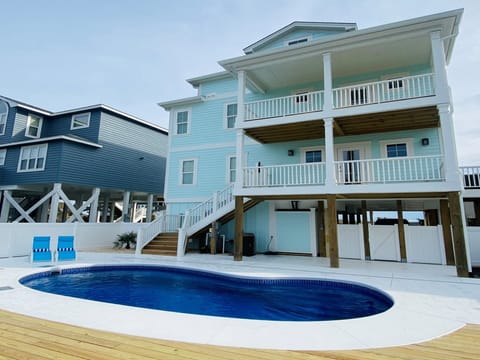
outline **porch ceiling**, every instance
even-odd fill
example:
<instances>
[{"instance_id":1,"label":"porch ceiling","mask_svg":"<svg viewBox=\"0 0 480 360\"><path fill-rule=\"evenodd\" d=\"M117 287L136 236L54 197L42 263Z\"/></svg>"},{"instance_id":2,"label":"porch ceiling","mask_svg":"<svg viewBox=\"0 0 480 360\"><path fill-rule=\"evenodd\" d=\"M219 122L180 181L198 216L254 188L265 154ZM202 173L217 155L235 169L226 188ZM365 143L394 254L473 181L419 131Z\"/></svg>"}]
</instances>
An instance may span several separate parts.
<instances>
[{"instance_id":1,"label":"porch ceiling","mask_svg":"<svg viewBox=\"0 0 480 360\"><path fill-rule=\"evenodd\" d=\"M361 115L335 118L334 137L406 130L411 130L425 128L439 127L439 119L436 107L424 107L426 108L411 109L379 113L373 113ZM294 141L324 138L324 126L321 117L318 120L299 122L274 126L263 126L245 129L246 135L261 143L273 143Z\"/></svg>"}]
</instances>

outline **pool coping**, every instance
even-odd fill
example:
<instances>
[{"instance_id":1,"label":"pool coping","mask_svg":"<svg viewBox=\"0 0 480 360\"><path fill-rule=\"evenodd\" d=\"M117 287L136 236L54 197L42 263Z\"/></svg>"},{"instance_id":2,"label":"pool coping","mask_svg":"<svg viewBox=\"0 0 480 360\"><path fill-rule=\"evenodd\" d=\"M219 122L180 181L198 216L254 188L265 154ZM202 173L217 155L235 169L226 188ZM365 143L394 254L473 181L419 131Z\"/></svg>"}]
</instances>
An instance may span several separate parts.
<instances>
[{"instance_id":1,"label":"pool coping","mask_svg":"<svg viewBox=\"0 0 480 360\"><path fill-rule=\"evenodd\" d=\"M390 295L395 301L395 306L383 313L364 318L345 320L305 322L250 320L166 312L98 302L45 293L24 287L18 283L18 279L31 273L45 271L45 268L23 267L3 267L0 285L11 286L10 290L0 292L0 308L18 313L89 328L133 335L204 344L269 349L312 350L336 350L359 349L403 345L422 342L450 333L464 326L466 322L480 323L480 280L453 278L450 271L444 275L403 273L397 274L350 269L336 270L295 266L294 270L286 268L281 258L276 264L262 263L253 259L240 263L226 262L212 257L204 258L190 257L183 260L159 257L126 258L117 256L114 260L118 265L145 264L198 269L234 275L272 277L298 277L340 280L365 284L381 290ZM63 267L89 266L98 262L91 256L90 262L56 265Z\"/></svg>"}]
</instances>

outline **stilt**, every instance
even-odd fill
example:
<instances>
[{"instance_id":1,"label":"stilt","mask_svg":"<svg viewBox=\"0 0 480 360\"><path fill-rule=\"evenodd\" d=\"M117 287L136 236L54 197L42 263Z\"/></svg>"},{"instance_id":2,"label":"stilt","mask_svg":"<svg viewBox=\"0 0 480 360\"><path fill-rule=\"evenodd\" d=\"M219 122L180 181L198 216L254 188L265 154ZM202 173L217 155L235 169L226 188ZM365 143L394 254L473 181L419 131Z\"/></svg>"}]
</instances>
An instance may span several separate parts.
<instances>
[{"instance_id":1,"label":"stilt","mask_svg":"<svg viewBox=\"0 0 480 360\"><path fill-rule=\"evenodd\" d=\"M130 199L130 192L125 190L123 198L122 217L122 222L130 222L130 215L129 211Z\"/></svg>"},{"instance_id":2,"label":"stilt","mask_svg":"<svg viewBox=\"0 0 480 360\"><path fill-rule=\"evenodd\" d=\"M365 259L370 261L371 257L370 251L369 236L369 225L367 219L367 204L366 200L362 200L361 204L362 206L362 224L363 234Z\"/></svg>"},{"instance_id":3,"label":"stilt","mask_svg":"<svg viewBox=\"0 0 480 360\"><path fill-rule=\"evenodd\" d=\"M214 221L211 225L211 229L210 244L210 253L213 255L217 254L216 253L217 237L216 224Z\"/></svg>"},{"instance_id":4,"label":"stilt","mask_svg":"<svg viewBox=\"0 0 480 360\"><path fill-rule=\"evenodd\" d=\"M450 216L452 224L453 236L453 240L455 257L455 261L457 272L458 277L468 277L469 275L464 230L461 209L460 194L456 192L448 192L448 199L450 211Z\"/></svg>"},{"instance_id":5,"label":"stilt","mask_svg":"<svg viewBox=\"0 0 480 360\"><path fill-rule=\"evenodd\" d=\"M402 202L401 200L397 200L397 204L398 224L398 231L399 237L400 253L401 261L403 262L407 262L406 244L405 241L405 233L403 217L403 211Z\"/></svg>"},{"instance_id":6,"label":"stilt","mask_svg":"<svg viewBox=\"0 0 480 360\"><path fill-rule=\"evenodd\" d=\"M330 267L335 268L339 268L338 240L337 233L337 223L336 200L336 195L329 194L327 197L326 223L326 237L329 248Z\"/></svg>"},{"instance_id":7,"label":"stilt","mask_svg":"<svg viewBox=\"0 0 480 360\"><path fill-rule=\"evenodd\" d=\"M318 256L322 257L326 257L327 255L325 237L325 217L324 202L322 201L318 201L317 222L318 232L317 230L318 240Z\"/></svg>"},{"instance_id":8,"label":"stilt","mask_svg":"<svg viewBox=\"0 0 480 360\"><path fill-rule=\"evenodd\" d=\"M244 217L243 208L243 196L235 196L235 227L234 250L234 261L242 261L243 255L243 215Z\"/></svg>"},{"instance_id":9,"label":"stilt","mask_svg":"<svg viewBox=\"0 0 480 360\"><path fill-rule=\"evenodd\" d=\"M451 221L448 202L447 200L440 200L440 208L441 222L443 234L445 252L446 260L447 265L455 265L455 259L452 240Z\"/></svg>"}]
</instances>

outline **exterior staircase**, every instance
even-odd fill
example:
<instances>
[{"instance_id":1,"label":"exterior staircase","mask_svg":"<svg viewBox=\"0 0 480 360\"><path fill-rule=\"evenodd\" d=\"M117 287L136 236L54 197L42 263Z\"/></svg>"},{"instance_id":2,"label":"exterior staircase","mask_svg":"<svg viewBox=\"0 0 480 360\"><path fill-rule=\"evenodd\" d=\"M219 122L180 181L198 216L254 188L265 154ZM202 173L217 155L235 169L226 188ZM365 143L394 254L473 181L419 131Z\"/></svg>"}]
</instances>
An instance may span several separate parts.
<instances>
[{"instance_id":1,"label":"exterior staircase","mask_svg":"<svg viewBox=\"0 0 480 360\"><path fill-rule=\"evenodd\" d=\"M142 254L161 255L172 256L176 256L177 254L178 232L165 232L158 235L151 241L142 249Z\"/></svg>"}]
</instances>

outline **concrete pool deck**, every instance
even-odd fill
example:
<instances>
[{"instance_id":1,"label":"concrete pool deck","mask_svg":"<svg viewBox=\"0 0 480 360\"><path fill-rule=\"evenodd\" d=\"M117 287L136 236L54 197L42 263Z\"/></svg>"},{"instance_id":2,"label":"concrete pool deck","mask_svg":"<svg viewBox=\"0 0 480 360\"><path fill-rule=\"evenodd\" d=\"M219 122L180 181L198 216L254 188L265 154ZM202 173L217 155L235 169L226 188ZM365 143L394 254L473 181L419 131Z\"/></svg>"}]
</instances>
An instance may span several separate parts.
<instances>
[{"instance_id":1,"label":"concrete pool deck","mask_svg":"<svg viewBox=\"0 0 480 360\"><path fill-rule=\"evenodd\" d=\"M133 254L120 252L94 253L79 252L77 262L44 263L30 264L27 257L0 259L0 309L41 318L95 329L140 336L205 344L270 349L311 350L338 350L396 346L422 342L453 332L468 323L480 325L480 279L458 278L454 267L432 265L361 261L340 259L340 269L328 268L328 259L306 257L257 255L253 257L245 257L243 262L234 262L231 256L223 255L189 254L182 258L151 256L137 257ZM395 300L395 305L388 311L371 317L348 320L316 322L289 322L248 320L192 315L145 309L72 298L39 292L22 286L18 282L19 278L30 273L47 269L49 265L68 266L95 264L132 264L136 263L187 267L247 276L319 278L353 281L374 286L388 293Z\"/></svg>"}]
</instances>

